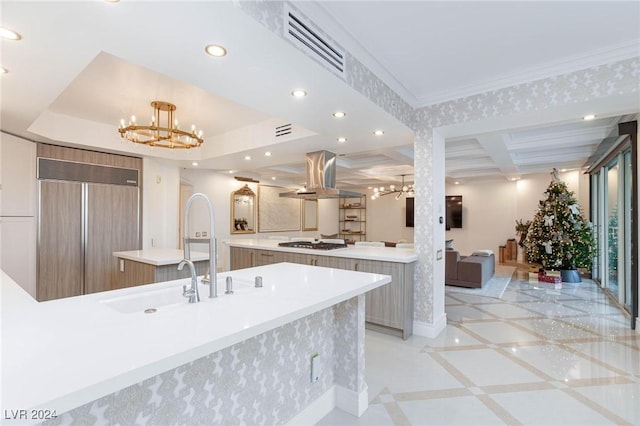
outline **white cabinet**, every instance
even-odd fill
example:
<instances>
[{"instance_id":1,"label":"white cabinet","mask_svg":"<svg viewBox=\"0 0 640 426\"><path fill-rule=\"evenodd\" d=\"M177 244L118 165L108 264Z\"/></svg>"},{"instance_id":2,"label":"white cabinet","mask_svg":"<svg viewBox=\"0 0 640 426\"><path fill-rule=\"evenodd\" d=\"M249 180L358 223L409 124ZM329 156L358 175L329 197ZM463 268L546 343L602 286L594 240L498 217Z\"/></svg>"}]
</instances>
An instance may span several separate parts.
<instances>
[{"instance_id":1,"label":"white cabinet","mask_svg":"<svg viewBox=\"0 0 640 426\"><path fill-rule=\"evenodd\" d=\"M36 177L35 169L36 159L36 144L26 140L0 132L0 242L1 248L0 257L1 261L0 266L8 275L34 297L36 293Z\"/></svg>"},{"instance_id":2,"label":"white cabinet","mask_svg":"<svg viewBox=\"0 0 640 426\"><path fill-rule=\"evenodd\" d=\"M0 177L1 181L0 200L0 216L35 216L36 210L36 144L4 133L0 133L0 144L1 166Z\"/></svg>"},{"instance_id":3,"label":"white cabinet","mask_svg":"<svg viewBox=\"0 0 640 426\"><path fill-rule=\"evenodd\" d=\"M36 265L36 223L34 217L0 217L0 235L1 247L0 255L1 263L0 267L4 271L17 283L35 298L36 296L36 281L35 277Z\"/></svg>"}]
</instances>

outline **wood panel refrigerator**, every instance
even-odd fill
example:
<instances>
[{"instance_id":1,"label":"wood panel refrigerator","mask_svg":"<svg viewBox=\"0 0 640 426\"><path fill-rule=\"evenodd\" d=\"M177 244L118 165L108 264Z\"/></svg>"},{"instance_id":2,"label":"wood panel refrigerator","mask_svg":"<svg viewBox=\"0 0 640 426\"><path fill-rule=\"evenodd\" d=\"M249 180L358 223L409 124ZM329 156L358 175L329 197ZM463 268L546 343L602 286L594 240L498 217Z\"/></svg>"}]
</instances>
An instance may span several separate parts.
<instances>
[{"instance_id":1,"label":"wood panel refrigerator","mask_svg":"<svg viewBox=\"0 0 640 426\"><path fill-rule=\"evenodd\" d=\"M140 248L140 213L139 174L138 170L42 158L38 158L37 300L42 301L109 290L116 288L116 259L111 254L115 251L135 250Z\"/></svg>"}]
</instances>

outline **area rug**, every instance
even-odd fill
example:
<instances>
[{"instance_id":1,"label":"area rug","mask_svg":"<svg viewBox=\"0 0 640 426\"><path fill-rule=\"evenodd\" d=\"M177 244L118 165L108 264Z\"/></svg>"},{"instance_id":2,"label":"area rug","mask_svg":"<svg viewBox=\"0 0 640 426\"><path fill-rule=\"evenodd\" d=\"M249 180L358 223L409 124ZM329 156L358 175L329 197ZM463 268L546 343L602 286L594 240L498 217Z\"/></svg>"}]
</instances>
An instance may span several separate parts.
<instances>
[{"instance_id":1,"label":"area rug","mask_svg":"<svg viewBox=\"0 0 640 426\"><path fill-rule=\"evenodd\" d=\"M445 292L470 294L480 296L496 298L500 298L509 284L516 268L512 266L496 265L494 276L481 288L469 288L445 285Z\"/></svg>"}]
</instances>

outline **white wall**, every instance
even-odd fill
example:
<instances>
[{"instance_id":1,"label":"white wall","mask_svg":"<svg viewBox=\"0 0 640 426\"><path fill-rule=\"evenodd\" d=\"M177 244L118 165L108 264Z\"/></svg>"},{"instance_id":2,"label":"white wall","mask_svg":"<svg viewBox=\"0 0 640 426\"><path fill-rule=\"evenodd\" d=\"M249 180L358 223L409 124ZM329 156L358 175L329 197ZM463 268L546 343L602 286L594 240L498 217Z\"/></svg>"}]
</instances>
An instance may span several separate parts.
<instances>
[{"instance_id":1,"label":"white wall","mask_svg":"<svg viewBox=\"0 0 640 426\"><path fill-rule=\"evenodd\" d=\"M515 231L515 220L532 220L538 208L539 201L546 198L544 193L552 180L549 173L529 175L516 182L502 181L477 181L456 185L446 184L446 195L463 195L463 228L446 231L446 239L453 239L455 249L465 256L478 249L491 249L498 255L500 245L505 245L508 238L519 238ZM588 177L584 177L577 171L560 173L560 179L564 181L577 199L587 218L589 205Z\"/></svg>"},{"instance_id":2,"label":"white wall","mask_svg":"<svg viewBox=\"0 0 640 426\"><path fill-rule=\"evenodd\" d=\"M401 240L408 242L413 242L413 227L406 227L406 199L404 196L396 201L394 195L383 196L375 200L370 199L371 190L359 190L367 195L367 239L369 241L382 241L397 242Z\"/></svg>"},{"instance_id":3,"label":"white wall","mask_svg":"<svg viewBox=\"0 0 640 426\"><path fill-rule=\"evenodd\" d=\"M143 158L142 220L142 248L158 247L165 248L178 248L178 226L180 169L174 162L149 158Z\"/></svg>"}]
</instances>

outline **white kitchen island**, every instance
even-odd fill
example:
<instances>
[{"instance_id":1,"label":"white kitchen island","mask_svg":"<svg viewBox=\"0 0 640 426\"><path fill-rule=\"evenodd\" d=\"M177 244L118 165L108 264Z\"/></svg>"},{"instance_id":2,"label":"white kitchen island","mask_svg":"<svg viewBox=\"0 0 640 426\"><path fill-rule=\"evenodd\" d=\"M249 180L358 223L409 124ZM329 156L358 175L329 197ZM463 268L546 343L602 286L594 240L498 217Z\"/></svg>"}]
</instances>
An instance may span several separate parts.
<instances>
[{"instance_id":1,"label":"white kitchen island","mask_svg":"<svg viewBox=\"0 0 640 426\"><path fill-rule=\"evenodd\" d=\"M200 285L202 302L190 305L182 295L182 285L190 282L184 279L38 303L2 272L2 424L37 424L46 416L57 415L55 423L106 424L274 424L314 422L336 406L358 416L367 408L367 388L364 379L364 293L390 282L390 276L284 263L234 271L218 275L219 298L208 299L208 287ZM223 282L227 276L233 277L235 294L226 295ZM318 381L311 381L311 357L318 353L316 361ZM254 288L253 283L256 275L262 276L263 288ZM156 308L156 313L143 313L147 308Z\"/></svg>"}]
</instances>

